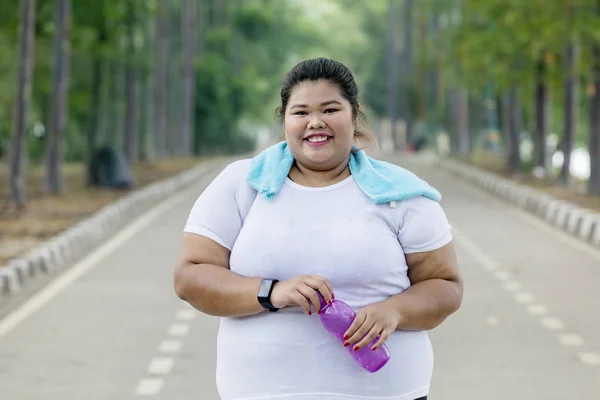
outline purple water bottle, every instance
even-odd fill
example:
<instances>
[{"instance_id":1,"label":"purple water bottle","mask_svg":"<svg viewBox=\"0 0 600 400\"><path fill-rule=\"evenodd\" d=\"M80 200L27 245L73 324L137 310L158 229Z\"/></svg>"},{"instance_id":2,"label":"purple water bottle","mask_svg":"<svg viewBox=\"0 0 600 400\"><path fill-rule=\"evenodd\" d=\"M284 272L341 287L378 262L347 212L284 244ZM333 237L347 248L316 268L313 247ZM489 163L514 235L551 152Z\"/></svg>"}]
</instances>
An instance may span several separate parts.
<instances>
[{"instance_id":1,"label":"purple water bottle","mask_svg":"<svg viewBox=\"0 0 600 400\"><path fill-rule=\"evenodd\" d=\"M328 332L334 336L343 343L344 342L343 335L351 325L356 316L352 308L347 304L334 298L331 305L327 304L319 292L317 292L319 296L321 309L320 310L320 317L322 324ZM372 352L371 348L378 339L377 336L369 345L364 347L357 351L354 351L351 346L347 348L354 359L362 368L369 372L373 373L381 369L388 361L391 355L386 345L384 344L376 350Z\"/></svg>"}]
</instances>

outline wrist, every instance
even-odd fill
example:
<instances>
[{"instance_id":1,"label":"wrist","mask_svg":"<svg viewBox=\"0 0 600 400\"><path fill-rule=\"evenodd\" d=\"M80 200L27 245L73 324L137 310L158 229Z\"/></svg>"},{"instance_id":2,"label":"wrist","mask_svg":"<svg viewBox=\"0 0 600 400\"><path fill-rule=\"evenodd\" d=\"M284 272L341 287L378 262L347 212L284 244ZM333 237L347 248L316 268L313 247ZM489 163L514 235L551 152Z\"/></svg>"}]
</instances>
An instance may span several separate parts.
<instances>
[{"instance_id":1,"label":"wrist","mask_svg":"<svg viewBox=\"0 0 600 400\"><path fill-rule=\"evenodd\" d=\"M263 279L259 287L257 295L257 299L260 305L267 310L274 312L278 311L280 307L273 304L272 299L272 294L275 286L279 281L275 279Z\"/></svg>"},{"instance_id":2,"label":"wrist","mask_svg":"<svg viewBox=\"0 0 600 400\"><path fill-rule=\"evenodd\" d=\"M406 325L406 316L404 312L404 308L399 300L399 295L395 295L383 301L386 305L390 314L394 316L395 328L397 330L402 330Z\"/></svg>"}]
</instances>

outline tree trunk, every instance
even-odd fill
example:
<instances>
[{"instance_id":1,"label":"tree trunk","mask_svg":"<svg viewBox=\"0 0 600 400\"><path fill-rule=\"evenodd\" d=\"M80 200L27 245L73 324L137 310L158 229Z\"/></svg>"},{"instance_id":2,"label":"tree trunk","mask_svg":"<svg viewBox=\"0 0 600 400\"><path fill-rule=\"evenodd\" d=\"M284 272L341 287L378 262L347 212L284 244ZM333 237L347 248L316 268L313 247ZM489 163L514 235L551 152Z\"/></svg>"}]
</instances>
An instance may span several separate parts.
<instances>
[{"instance_id":1,"label":"tree trunk","mask_svg":"<svg viewBox=\"0 0 600 400\"><path fill-rule=\"evenodd\" d=\"M9 202L17 208L22 208L25 204L25 161L24 146L26 138L26 129L30 107L32 74L34 62L35 22L36 15L35 10L35 0L20 0L20 11L21 31L18 70L18 85L13 114L13 121L9 167L10 195Z\"/></svg>"},{"instance_id":2,"label":"tree trunk","mask_svg":"<svg viewBox=\"0 0 600 400\"><path fill-rule=\"evenodd\" d=\"M548 86L546 82L546 66L543 56L540 56L536 68L535 104L534 121L535 121L533 138L534 148L534 166L541 167L546 171L548 165L546 146L546 142L548 133L549 121L549 99Z\"/></svg>"},{"instance_id":3,"label":"tree trunk","mask_svg":"<svg viewBox=\"0 0 600 400\"><path fill-rule=\"evenodd\" d=\"M59 194L62 189L62 180L61 169L63 158L62 149L64 132L68 118L68 97L70 53L71 7L71 0L56 0L55 19L56 29L54 47L54 64L52 98L48 135L46 139L46 152L45 156L46 166L46 189L52 194Z\"/></svg>"},{"instance_id":4,"label":"tree trunk","mask_svg":"<svg viewBox=\"0 0 600 400\"><path fill-rule=\"evenodd\" d=\"M560 178L560 182L565 185L571 184L572 178L570 172L570 161L577 129L576 112L577 101L576 62L576 46L572 41L567 45L565 57L565 77L564 86L565 90L564 107L564 133L562 149L564 157L564 161L561 169Z\"/></svg>"},{"instance_id":5,"label":"tree trunk","mask_svg":"<svg viewBox=\"0 0 600 400\"><path fill-rule=\"evenodd\" d=\"M168 31L167 36L169 51L169 61L167 64L168 93L167 136L167 149L169 155L177 154L181 136L181 128L182 124L181 117L181 87L182 83L181 74L181 41L180 34L181 24L180 3L171 1L168 13Z\"/></svg>"},{"instance_id":6,"label":"tree trunk","mask_svg":"<svg viewBox=\"0 0 600 400\"><path fill-rule=\"evenodd\" d=\"M90 113L90 123L88 127L87 143L88 157L86 185L92 185L92 179L91 160L97 145L99 128L100 128L99 118L101 111L102 89L104 81L104 69L102 57L97 53L93 62L93 82L91 98ZM103 17L98 28L98 39L97 46L101 49L108 39L108 34L104 18Z\"/></svg>"},{"instance_id":7,"label":"tree trunk","mask_svg":"<svg viewBox=\"0 0 600 400\"><path fill-rule=\"evenodd\" d=\"M450 151L453 155L459 152L458 137L458 123L457 119L458 111L458 90L454 87L450 87L447 92L446 102L447 106L447 113L448 124L449 128L447 129L450 140Z\"/></svg>"},{"instance_id":8,"label":"tree trunk","mask_svg":"<svg viewBox=\"0 0 600 400\"><path fill-rule=\"evenodd\" d=\"M138 141L139 159L143 161L151 160L153 157L154 131L153 116L152 77L153 55L151 44L152 44L152 35L151 22L145 20L144 27L144 58L146 65L143 71L141 87L140 101L138 101L139 107Z\"/></svg>"},{"instance_id":9,"label":"tree trunk","mask_svg":"<svg viewBox=\"0 0 600 400\"><path fill-rule=\"evenodd\" d=\"M506 116L506 124L505 131L507 135L506 138L506 151L507 149L506 166L507 172L513 174L519 171L521 162L519 149L520 141L520 135L522 128L522 120L521 109L517 89L513 88L504 96L504 113Z\"/></svg>"},{"instance_id":10,"label":"tree trunk","mask_svg":"<svg viewBox=\"0 0 600 400\"><path fill-rule=\"evenodd\" d=\"M181 9L181 19L182 59L182 104L181 131L180 154L188 156L192 154L192 137L195 125L195 110L196 78L195 63L197 47L197 18L198 14L197 7L197 2L194 0L184 0Z\"/></svg>"},{"instance_id":11,"label":"tree trunk","mask_svg":"<svg viewBox=\"0 0 600 400\"><path fill-rule=\"evenodd\" d=\"M137 87L138 73L136 63L136 50L134 32L135 23L136 23L133 5L128 2L127 35L128 42L127 63L125 73L125 89L126 103L124 133L124 152L127 160L130 165L137 160L137 129L136 125L137 119Z\"/></svg>"},{"instance_id":12,"label":"tree trunk","mask_svg":"<svg viewBox=\"0 0 600 400\"><path fill-rule=\"evenodd\" d=\"M154 109L155 121L154 132L155 141L154 148L156 156L161 157L166 154L167 144L167 123L168 95L168 71L167 67L168 61L168 46L167 42L169 38L168 34L169 0L160 0L159 7L156 16L155 32L156 56L154 96Z\"/></svg>"},{"instance_id":13,"label":"tree trunk","mask_svg":"<svg viewBox=\"0 0 600 400\"><path fill-rule=\"evenodd\" d=\"M440 55L434 51L432 55L433 61L433 65L429 68L428 77L428 87L427 114L430 123L435 123L436 127L439 122L438 107L440 96L440 81L439 77L440 65ZM429 30L432 42L437 43L439 42L439 14L434 10L431 18Z\"/></svg>"},{"instance_id":14,"label":"tree trunk","mask_svg":"<svg viewBox=\"0 0 600 400\"><path fill-rule=\"evenodd\" d=\"M456 115L455 119L456 123L457 141L457 148L458 152L461 156L465 156L469 154L471 146L470 142L469 121L469 99L468 92L464 89L459 89L456 93Z\"/></svg>"},{"instance_id":15,"label":"tree trunk","mask_svg":"<svg viewBox=\"0 0 600 400\"><path fill-rule=\"evenodd\" d=\"M396 128L397 124L398 94L398 55L396 47L396 28L397 24L396 15L396 0L389 0L387 12L388 13L387 30L387 50L386 54L387 60L387 113L390 123L390 129L394 151L400 150L400 145Z\"/></svg>"},{"instance_id":16,"label":"tree trunk","mask_svg":"<svg viewBox=\"0 0 600 400\"><path fill-rule=\"evenodd\" d=\"M413 62L413 18L414 0L404 0L404 9L403 13L404 21L403 23L404 29L403 70L403 79L405 83L403 86L405 90L403 94L404 102L405 138L406 145L411 145L413 133L413 123L412 106L413 96L412 85L413 70L412 66Z\"/></svg>"},{"instance_id":17,"label":"tree trunk","mask_svg":"<svg viewBox=\"0 0 600 400\"><path fill-rule=\"evenodd\" d=\"M593 59L593 67L592 72L593 86L592 95L590 101L589 120L590 126L588 150L590 157L590 176L588 182L588 193L592 195L600 195L600 45L595 44L592 49Z\"/></svg>"}]
</instances>

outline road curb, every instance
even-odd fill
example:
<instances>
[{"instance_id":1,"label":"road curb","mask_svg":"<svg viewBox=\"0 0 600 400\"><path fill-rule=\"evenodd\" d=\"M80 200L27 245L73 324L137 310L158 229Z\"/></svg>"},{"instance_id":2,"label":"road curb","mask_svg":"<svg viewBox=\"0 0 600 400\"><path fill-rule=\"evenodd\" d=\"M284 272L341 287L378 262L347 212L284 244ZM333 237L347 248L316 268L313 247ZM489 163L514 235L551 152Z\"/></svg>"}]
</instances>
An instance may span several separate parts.
<instances>
[{"instance_id":1,"label":"road curb","mask_svg":"<svg viewBox=\"0 0 600 400\"><path fill-rule=\"evenodd\" d=\"M545 221L549 224L584 242L600 247L600 213L579 206L573 203L560 200L537 190L472 166L460 161L441 157L438 161L440 167L453 173L466 180L479 186Z\"/></svg>"},{"instance_id":2,"label":"road curb","mask_svg":"<svg viewBox=\"0 0 600 400\"><path fill-rule=\"evenodd\" d=\"M124 196L115 202L104 207L88 217L78 222L61 233L45 242L22 257L11 261L0 269L0 301L5 297L17 293L30 282L39 276L46 275L73 264L125 226L125 225L182 188L186 187L206 174L223 165L224 159L220 158L204 162L190 170L184 171L172 177L148 185Z\"/></svg>"}]
</instances>

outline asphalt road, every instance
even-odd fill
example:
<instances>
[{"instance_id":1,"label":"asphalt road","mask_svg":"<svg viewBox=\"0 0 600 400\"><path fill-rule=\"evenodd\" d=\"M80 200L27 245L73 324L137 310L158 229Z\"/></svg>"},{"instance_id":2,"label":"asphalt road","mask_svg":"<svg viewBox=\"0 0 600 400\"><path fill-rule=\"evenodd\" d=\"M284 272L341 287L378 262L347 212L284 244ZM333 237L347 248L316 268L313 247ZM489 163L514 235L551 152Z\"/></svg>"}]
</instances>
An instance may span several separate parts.
<instances>
[{"instance_id":1,"label":"asphalt road","mask_svg":"<svg viewBox=\"0 0 600 400\"><path fill-rule=\"evenodd\" d=\"M195 199L212 176L208 176L204 182L155 209L129 226L90 256L51 281L35 296L25 296L0 310L0 396L2 400L49 400L136 399L141 398L218 400L215 385L215 339L219 319L199 314L177 299L172 288L172 270L177 254L184 222ZM454 400L529 400L600 399L600 252L576 241L431 164L427 158L404 157L395 159L427 180L443 193L442 204L452 224L466 287L462 309L431 333L436 359L431 399Z\"/></svg>"}]
</instances>

